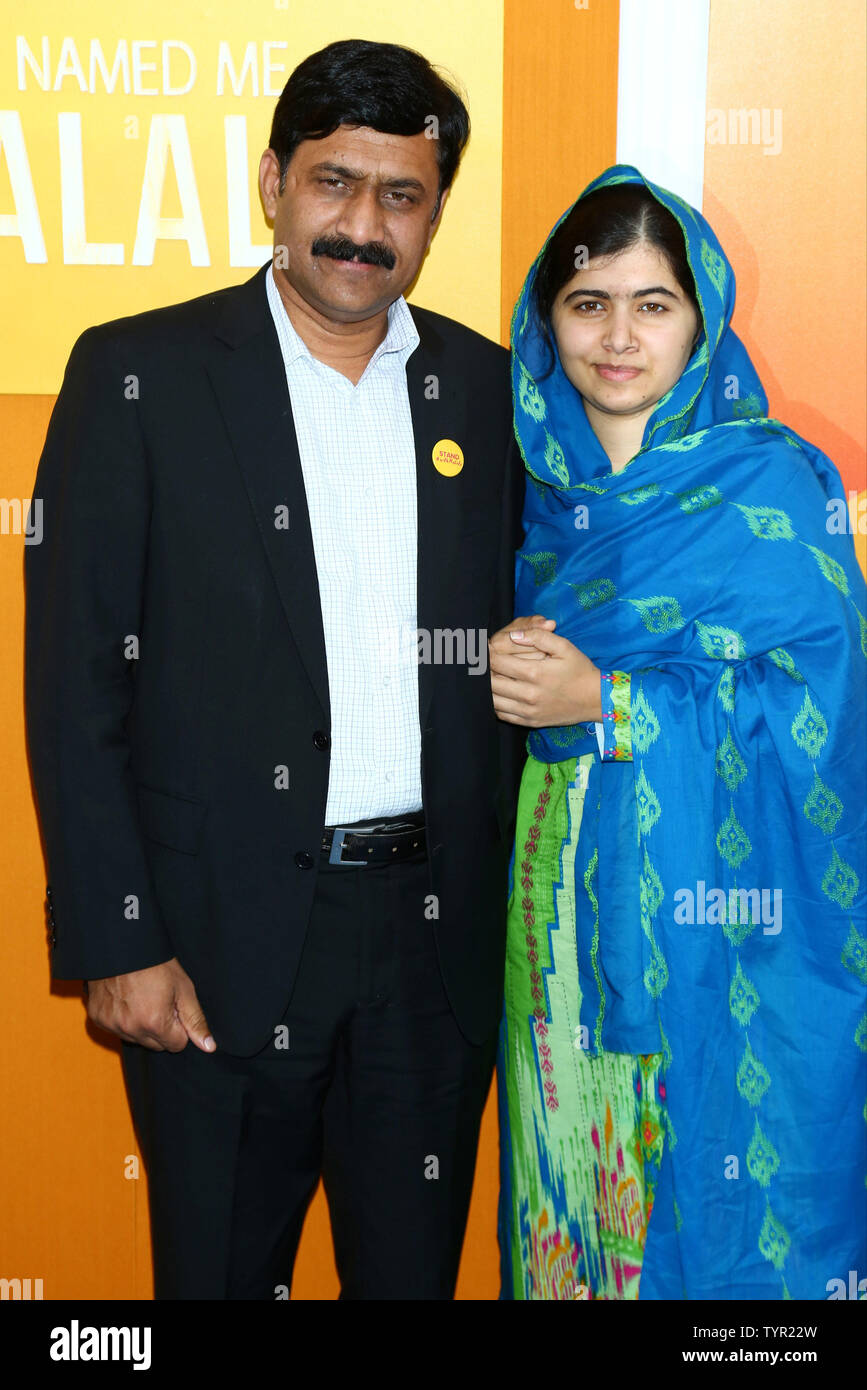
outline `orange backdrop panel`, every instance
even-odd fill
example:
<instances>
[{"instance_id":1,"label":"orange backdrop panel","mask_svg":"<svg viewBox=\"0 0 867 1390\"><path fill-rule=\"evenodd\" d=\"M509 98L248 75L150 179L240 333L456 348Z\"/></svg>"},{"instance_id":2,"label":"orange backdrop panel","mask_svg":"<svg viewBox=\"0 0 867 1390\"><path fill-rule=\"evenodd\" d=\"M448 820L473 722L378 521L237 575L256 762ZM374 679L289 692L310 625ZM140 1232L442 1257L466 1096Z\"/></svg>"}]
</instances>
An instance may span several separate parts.
<instances>
[{"instance_id":1,"label":"orange backdrop panel","mask_svg":"<svg viewBox=\"0 0 867 1390\"><path fill-rule=\"evenodd\" d=\"M864 81L866 8L863 0L836 0L830 7L807 0L711 0L707 106L709 111L754 110L780 113L781 149L766 155L759 144L709 143L706 148L704 210L734 266L739 290L733 325L749 349L769 394L769 411L825 451L838 465L846 488L865 488L867 337L865 333L865 121Z\"/></svg>"},{"instance_id":2,"label":"orange backdrop panel","mask_svg":"<svg viewBox=\"0 0 867 1390\"><path fill-rule=\"evenodd\" d=\"M616 149L619 0L591 0L587 9L577 8L573 0L546 0L540 5L521 0L505 0L502 274L502 342L508 344L511 314L528 270L555 221L596 175L615 162Z\"/></svg>"}]
</instances>

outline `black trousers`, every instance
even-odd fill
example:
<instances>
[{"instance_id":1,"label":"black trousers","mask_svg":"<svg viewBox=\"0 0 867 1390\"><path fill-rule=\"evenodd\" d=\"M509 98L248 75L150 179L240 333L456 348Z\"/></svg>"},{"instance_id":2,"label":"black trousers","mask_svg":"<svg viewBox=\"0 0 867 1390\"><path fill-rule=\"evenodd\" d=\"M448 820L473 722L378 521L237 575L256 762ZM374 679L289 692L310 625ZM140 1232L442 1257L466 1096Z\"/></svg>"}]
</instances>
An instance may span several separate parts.
<instances>
[{"instance_id":1,"label":"black trousers","mask_svg":"<svg viewBox=\"0 0 867 1390\"><path fill-rule=\"evenodd\" d=\"M252 1059L222 1053L205 1054L190 1043L179 1054L123 1043L123 1063L130 1103L148 1175L156 1299L272 1299L288 1297L305 1213L322 1175L329 1208L342 1299L451 1299L454 1292L473 1179L479 1128L495 1058L496 1030L485 1047L472 1046L461 1035L443 991L431 921L426 918L427 866L423 858L361 869L322 866L304 950L289 1006L270 1043Z\"/></svg>"}]
</instances>

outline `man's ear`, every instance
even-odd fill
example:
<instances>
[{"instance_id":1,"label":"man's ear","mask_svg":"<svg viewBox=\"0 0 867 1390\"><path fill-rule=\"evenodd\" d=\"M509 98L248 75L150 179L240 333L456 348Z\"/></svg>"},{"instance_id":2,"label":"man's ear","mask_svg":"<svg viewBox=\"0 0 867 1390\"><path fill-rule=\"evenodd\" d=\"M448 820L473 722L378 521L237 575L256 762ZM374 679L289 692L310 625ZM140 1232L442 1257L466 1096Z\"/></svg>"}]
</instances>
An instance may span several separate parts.
<instances>
[{"instance_id":1,"label":"man's ear","mask_svg":"<svg viewBox=\"0 0 867 1390\"><path fill-rule=\"evenodd\" d=\"M439 201L439 205L435 216L432 220L427 245L429 246L439 225L445 205L451 190L449 186L441 195Z\"/></svg>"},{"instance_id":2,"label":"man's ear","mask_svg":"<svg viewBox=\"0 0 867 1390\"><path fill-rule=\"evenodd\" d=\"M265 213L269 221L273 221L276 211L276 206L279 195L280 173L279 161L274 151L269 148L264 151L260 160L258 180L260 193Z\"/></svg>"}]
</instances>

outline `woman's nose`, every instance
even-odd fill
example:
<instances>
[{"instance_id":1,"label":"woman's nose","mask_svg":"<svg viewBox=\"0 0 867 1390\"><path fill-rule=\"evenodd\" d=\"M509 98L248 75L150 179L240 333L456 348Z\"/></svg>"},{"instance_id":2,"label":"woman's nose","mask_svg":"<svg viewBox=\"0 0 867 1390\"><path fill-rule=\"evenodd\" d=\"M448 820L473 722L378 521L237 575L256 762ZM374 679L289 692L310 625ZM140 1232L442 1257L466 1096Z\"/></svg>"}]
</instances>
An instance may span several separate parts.
<instances>
[{"instance_id":1,"label":"woman's nose","mask_svg":"<svg viewBox=\"0 0 867 1390\"><path fill-rule=\"evenodd\" d=\"M628 306L622 305L615 305L606 322L602 341L603 346L615 352L623 352L636 344L633 321Z\"/></svg>"}]
</instances>

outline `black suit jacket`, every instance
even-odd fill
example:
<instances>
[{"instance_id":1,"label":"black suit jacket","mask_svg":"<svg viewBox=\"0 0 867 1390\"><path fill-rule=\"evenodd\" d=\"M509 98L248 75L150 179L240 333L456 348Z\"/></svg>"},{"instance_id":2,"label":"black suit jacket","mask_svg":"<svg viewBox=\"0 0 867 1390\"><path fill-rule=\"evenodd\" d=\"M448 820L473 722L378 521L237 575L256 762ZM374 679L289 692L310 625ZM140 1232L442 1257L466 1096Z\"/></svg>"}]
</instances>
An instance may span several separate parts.
<instances>
[{"instance_id":1,"label":"black suit jacket","mask_svg":"<svg viewBox=\"0 0 867 1390\"><path fill-rule=\"evenodd\" d=\"M28 746L44 841L55 978L98 978L145 968L175 956L191 976L218 1046L248 1056L266 1043L288 1002L303 944L316 878L331 756L328 677L314 553L284 365L265 293L265 266L243 285L89 329L75 343L49 426L33 492L43 500L44 540L26 548L26 701ZM411 306L421 342L406 363L418 483L418 628L497 630L513 615L514 551L519 543L524 471L512 435L508 355L503 348L441 315ZM479 1043L497 1023L503 979L507 867L523 744L521 731L494 718L489 679L455 663L418 667L423 793L430 859L430 889L439 905L418 903L419 929L434 910L440 963L451 1007L466 1038ZM432 464L432 448L443 438L459 442L466 462L458 476L444 477ZM280 508L288 508L288 528L274 524ZM288 768L288 787L278 790L279 768Z\"/></svg>"}]
</instances>

